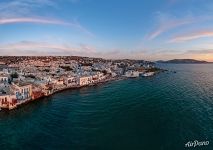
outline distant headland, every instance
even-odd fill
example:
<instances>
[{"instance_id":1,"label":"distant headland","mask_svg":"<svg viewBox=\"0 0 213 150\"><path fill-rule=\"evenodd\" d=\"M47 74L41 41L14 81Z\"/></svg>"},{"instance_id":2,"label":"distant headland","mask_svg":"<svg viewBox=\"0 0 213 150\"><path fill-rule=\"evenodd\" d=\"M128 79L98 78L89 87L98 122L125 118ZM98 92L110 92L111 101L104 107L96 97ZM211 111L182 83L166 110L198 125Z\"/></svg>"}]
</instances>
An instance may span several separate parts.
<instances>
[{"instance_id":1,"label":"distant headland","mask_svg":"<svg viewBox=\"0 0 213 150\"><path fill-rule=\"evenodd\" d=\"M165 61L161 60L157 61L157 63L166 63L181 64L202 64L213 63L211 62L204 61L192 59L174 59L172 60Z\"/></svg>"}]
</instances>

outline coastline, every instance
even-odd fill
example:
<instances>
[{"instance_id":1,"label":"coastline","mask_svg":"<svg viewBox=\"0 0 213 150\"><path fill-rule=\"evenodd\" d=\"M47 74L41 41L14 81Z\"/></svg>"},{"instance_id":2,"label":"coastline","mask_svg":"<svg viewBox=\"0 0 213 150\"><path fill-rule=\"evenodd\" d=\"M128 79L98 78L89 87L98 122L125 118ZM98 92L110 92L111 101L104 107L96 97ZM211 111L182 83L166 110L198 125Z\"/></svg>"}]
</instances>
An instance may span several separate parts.
<instances>
[{"instance_id":1,"label":"coastline","mask_svg":"<svg viewBox=\"0 0 213 150\"><path fill-rule=\"evenodd\" d=\"M96 82L85 85L77 85L67 86L60 88L54 89L53 92L47 95L43 95L38 97L34 99L33 98L27 99L23 101L17 103L17 105L8 109L9 108L1 108L0 111L1 113L1 110L10 111L18 108L31 102L37 101L42 99L46 97L49 97L55 94L62 92L66 90L70 90L74 89L72 90L79 89L85 87L96 86L107 83L113 81L117 81L124 80L132 78L137 78L135 77L118 76L116 77L109 77L99 81L96 81ZM154 70L154 74L150 76L156 75L162 72L168 71L169 70L161 69L156 69L158 70ZM145 76L143 77L147 77L149 76Z\"/></svg>"},{"instance_id":2,"label":"coastline","mask_svg":"<svg viewBox=\"0 0 213 150\"><path fill-rule=\"evenodd\" d=\"M67 87L60 89L59 89L55 91L51 94L47 96L42 96L44 97L48 97L55 94L59 93L66 90L69 90L74 89L72 90L79 89L85 87L97 86L102 84L107 83L111 81L118 81L123 80L128 78L125 77L119 77L115 78L112 78L101 81L95 83L87 84L89 85L78 86L80 85L76 86Z\"/></svg>"},{"instance_id":3,"label":"coastline","mask_svg":"<svg viewBox=\"0 0 213 150\"><path fill-rule=\"evenodd\" d=\"M122 80L131 78L144 77L148 77L159 74L160 72L169 71L167 70L155 67L150 67L152 68L143 69L143 73L141 70L130 70L125 73L125 74L117 76L113 76L108 74L101 78L94 80L91 82L91 79L87 77L83 77L84 80L79 83L69 83L63 79L63 84L60 83L57 87L57 85L46 84L47 88L45 87L41 87L46 89L43 90L45 91L37 92L38 93L35 92L33 96L27 97L23 100L17 100L13 103L8 105L10 106L8 107L2 107L0 110L12 110L17 108L23 105L30 103L30 102L39 100L43 98L51 96L55 94L66 90L79 89L85 87L95 86L103 84L108 82ZM23 84L25 88L25 86L32 86L33 82L31 82ZM80 83L83 82L83 84ZM13 85L15 85L14 82ZM89 81L90 79L90 82L87 81Z\"/></svg>"},{"instance_id":4,"label":"coastline","mask_svg":"<svg viewBox=\"0 0 213 150\"><path fill-rule=\"evenodd\" d=\"M127 77L122 76L120 77L113 77L99 81L99 82L92 83L87 85L79 86L81 85L71 86L66 87L59 89L57 89L52 93L48 95L44 95L34 99L30 98L32 99L28 99L19 103L14 107L10 109L5 108L1 108L0 111L1 113L1 110L6 111L10 111L21 107L22 106L26 105L31 102L42 100L43 98L52 96L53 95L67 90L71 90L74 89L72 90L79 89L85 87L97 86L103 84L107 83L111 81L118 81L127 79Z\"/></svg>"}]
</instances>

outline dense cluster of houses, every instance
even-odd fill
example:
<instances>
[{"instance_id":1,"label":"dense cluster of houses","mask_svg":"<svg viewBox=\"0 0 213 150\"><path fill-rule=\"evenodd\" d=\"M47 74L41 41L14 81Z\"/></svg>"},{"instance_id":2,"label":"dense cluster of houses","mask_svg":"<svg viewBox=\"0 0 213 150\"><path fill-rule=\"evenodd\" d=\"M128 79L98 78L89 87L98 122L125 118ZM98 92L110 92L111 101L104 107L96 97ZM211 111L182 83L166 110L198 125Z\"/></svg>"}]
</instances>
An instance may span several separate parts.
<instances>
[{"instance_id":1,"label":"dense cluster of houses","mask_svg":"<svg viewBox=\"0 0 213 150\"><path fill-rule=\"evenodd\" d=\"M69 76L64 76L60 78L57 78L57 80L53 78L45 78L40 80L36 79L33 80L28 78L21 77L21 76L13 81L12 80L10 76L5 74L0 74L0 108L3 108L12 109L25 102L36 99L41 97L50 95L54 93L55 91L71 87L75 87L84 86L101 81L107 78L107 76L102 73L98 73L94 75L80 76L73 77Z\"/></svg>"},{"instance_id":2,"label":"dense cluster of houses","mask_svg":"<svg viewBox=\"0 0 213 150\"><path fill-rule=\"evenodd\" d=\"M9 76L6 81L1 82L0 89L0 107L3 108L11 109L15 108L18 104L20 104L24 102L32 99L32 84L23 82L15 82L11 84L9 84Z\"/></svg>"},{"instance_id":3,"label":"dense cluster of houses","mask_svg":"<svg viewBox=\"0 0 213 150\"><path fill-rule=\"evenodd\" d=\"M19 61L19 62L2 65L0 67L0 108L12 109L20 105L29 101L37 99L41 97L50 95L57 91L73 87L80 87L101 82L107 80L125 75L138 74L138 70L135 70L135 68L144 68L144 63L143 66L139 63L125 63L121 61L118 62L106 61L107 62L99 61L94 62L92 59L82 60L67 60L61 59L49 60L49 58L45 58L41 60L39 59L30 59ZM144 71L144 69L141 70Z\"/></svg>"}]
</instances>

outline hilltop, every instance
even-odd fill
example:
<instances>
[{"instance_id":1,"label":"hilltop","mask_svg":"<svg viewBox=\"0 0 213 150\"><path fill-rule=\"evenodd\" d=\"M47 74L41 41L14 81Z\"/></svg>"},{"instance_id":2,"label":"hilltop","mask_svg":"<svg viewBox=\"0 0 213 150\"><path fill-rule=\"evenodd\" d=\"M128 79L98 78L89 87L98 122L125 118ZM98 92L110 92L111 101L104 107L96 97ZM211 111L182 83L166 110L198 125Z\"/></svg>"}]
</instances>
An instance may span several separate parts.
<instances>
[{"instance_id":1,"label":"hilltop","mask_svg":"<svg viewBox=\"0 0 213 150\"><path fill-rule=\"evenodd\" d=\"M202 64L209 63L211 62L197 60L193 59L172 59L174 60L163 61L161 60L156 62L161 63L167 63L182 64Z\"/></svg>"}]
</instances>

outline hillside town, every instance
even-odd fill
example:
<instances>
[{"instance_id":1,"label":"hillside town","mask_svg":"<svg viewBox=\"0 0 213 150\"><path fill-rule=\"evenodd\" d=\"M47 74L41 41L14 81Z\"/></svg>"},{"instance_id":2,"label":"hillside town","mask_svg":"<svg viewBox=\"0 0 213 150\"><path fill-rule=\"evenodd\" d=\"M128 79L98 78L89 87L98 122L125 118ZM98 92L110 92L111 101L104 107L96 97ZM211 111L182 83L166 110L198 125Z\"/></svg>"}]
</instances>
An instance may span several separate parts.
<instances>
[{"instance_id":1,"label":"hillside town","mask_svg":"<svg viewBox=\"0 0 213 150\"><path fill-rule=\"evenodd\" d=\"M155 74L158 69L154 65L154 63L146 61L140 60L109 60L98 58L94 58L71 56L47 56L43 57L17 56L0 56L0 108L10 110L16 108L20 105L40 98L54 94L56 92L67 89L78 88L85 86L95 85L101 83L108 81L127 78L143 76L150 76Z\"/></svg>"}]
</instances>

